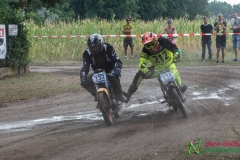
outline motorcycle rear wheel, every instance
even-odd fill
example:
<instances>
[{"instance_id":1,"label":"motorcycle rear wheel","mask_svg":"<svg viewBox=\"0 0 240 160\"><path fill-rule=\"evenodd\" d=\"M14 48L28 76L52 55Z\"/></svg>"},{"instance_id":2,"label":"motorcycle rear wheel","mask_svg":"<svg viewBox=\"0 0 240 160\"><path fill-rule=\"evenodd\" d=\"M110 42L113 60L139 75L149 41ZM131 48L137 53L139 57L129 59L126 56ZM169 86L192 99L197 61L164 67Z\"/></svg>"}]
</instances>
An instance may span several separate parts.
<instances>
[{"instance_id":1,"label":"motorcycle rear wheel","mask_svg":"<svg viewBox=\"0 0 240 160\"><path fill-rule=\"evenodd\" d=\"M109 103L108 98L105 92L99 92L98 95L98 103L101 105L99 106L103 116L105 123L109 126L111 126L113 123L113 118L112 113L110 108L110 104Z\"/></svg>"},{"instance_id":2,"label":"motorcycle rear wheel","mask_svg":"<svg viewBox=\"0 0 240 160\"><path fill-rule=\"evenodd\" d=\"M183 116L183 118L186 118L187 116L186 111L185 111L183 103L180 98L175 88L173 88L171 94L172 92L172 95L176 102L178 107L180 110Z\"/></svg>"}]
</instances>

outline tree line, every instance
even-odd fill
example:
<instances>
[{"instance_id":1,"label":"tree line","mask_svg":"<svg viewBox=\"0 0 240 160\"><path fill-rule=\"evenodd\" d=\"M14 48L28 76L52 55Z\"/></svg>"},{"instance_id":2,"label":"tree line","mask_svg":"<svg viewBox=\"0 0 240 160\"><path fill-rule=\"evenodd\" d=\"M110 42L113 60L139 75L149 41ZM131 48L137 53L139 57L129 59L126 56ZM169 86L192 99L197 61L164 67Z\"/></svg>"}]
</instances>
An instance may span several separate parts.
<instances>
[{"instance_id":1,"label":"tree line","mask_svg":"<svg viewBox=\"0 0 240 160\"><path fill-rule=\"evenodd\" d=\"M226 3L228 2L219 2L215 0L211 2L208 5L209 15L210 17L215 16L219 15L217 14L222 14L225 20L226 19L231 19L232 17L232 12L234 11L239 12L238 15L240 15L240 1L239 4L235 5L231 6L233 5Z\"/></svg>"},{"instance_id":2,"label":"tree line","mask_svg":"<svg viewBox=\"0 0 240 160\"><path fill-rule=\"evenodd\" d=\"M19 8L24 10L26 14L26 19L31 19L40 24L44 23L46 21L53 22L62 21L66 21L71 22L72 20L97 18L101 19L114 20L119 20L127 18L125 17L130 17L134 19L140 19L145 21L149 21L154 20L160 18L167 18L178 19L182 17L192 20L197 16L201 15L210 16L215 16L220 13L226 18L231 18L231 12L240 10L240 4L232 6L225 2L219 2L215 0L209 3L208 4L208 0L176 0L172 1L164 0L120 0L122 1L116 0L50 0L0 0L1 4L0 5L4 3L9 5L13 9Z\"/></svg>"}]
</instances>

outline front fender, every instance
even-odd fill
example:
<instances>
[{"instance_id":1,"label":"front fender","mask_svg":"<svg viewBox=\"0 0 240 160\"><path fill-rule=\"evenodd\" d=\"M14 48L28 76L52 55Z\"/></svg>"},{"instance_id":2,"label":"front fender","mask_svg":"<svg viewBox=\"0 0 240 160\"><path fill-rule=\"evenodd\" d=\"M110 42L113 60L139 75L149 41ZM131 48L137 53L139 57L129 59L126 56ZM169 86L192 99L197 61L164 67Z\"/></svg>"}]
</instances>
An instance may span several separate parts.
<instances>
[{"instance_id":1,"label":"front fender","mask_svg":"<svg viewBox=\"0 0 240 160\"><path fill-rule=\"evenodd\" d=\"M110 97L109 91L105 88L100 88L96 91L97 95L96 93L97 97L98 100L98 93L101 92L105 92L109 99Z\"/></svg>"}]
</instances>

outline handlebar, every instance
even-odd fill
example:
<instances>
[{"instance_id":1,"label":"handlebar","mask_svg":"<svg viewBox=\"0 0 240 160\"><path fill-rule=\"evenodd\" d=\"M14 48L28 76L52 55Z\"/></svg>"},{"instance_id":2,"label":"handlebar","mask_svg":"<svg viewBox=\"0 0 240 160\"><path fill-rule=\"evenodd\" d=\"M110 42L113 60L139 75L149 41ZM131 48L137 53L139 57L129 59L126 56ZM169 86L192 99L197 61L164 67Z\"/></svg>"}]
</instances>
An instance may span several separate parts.
<instances>
[{"instance_id":1,"label":"handlebar","mask_svg":"<svg viewBox=\"0 0 240 160\"><path fill-rule=\"evenodd\" d=\"M170 71L170 65L174 63L170 63L169 66L168 66L164 69L165 70L160 72L156 70L154 70L154 71L160 74L165 72Z\"/></svg>"},{"instance_id":2,"label":"handlebar","mask_svg":"<svg viewBox=\"0 0 240 160\"><path fill-rule=\"evenodd\" d=\"M103 72L107 75L110 76L114 76L114 74L112 73L107 73L106 74L105 69L96 69L95 71L94 69L94 74L97 73Z\"/></svg>"}]
</instances>

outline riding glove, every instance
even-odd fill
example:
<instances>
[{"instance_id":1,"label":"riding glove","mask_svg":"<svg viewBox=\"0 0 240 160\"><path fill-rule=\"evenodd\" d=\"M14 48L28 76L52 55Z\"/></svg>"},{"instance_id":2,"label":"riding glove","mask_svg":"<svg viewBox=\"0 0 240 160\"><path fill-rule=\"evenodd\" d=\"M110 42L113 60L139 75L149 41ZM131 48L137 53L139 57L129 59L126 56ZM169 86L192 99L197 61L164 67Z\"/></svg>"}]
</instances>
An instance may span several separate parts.
<instances>
[{"instance_id":1,"label":"riding glove","mask_svg":"<svg viewBox=\"0 0 240 160\"><path fill-rule=\"evenodd\" d=\"M115 66L113 70L113 72L114 76L119 77L121 77L121 69L119 67Z\"/></svg>"},{"instance_id":2,"label":"riding glove","mask_svg":"<svg viewBox=\"0 0 240 160\"><path fill-rule=\"evenodd\" d=\"M173 52L173 57L174 55L173 59L173 63L177 63L177 61L179 58L180 57L179 52L175 52L174 54Z\"/></svg>"}]
</instances>

